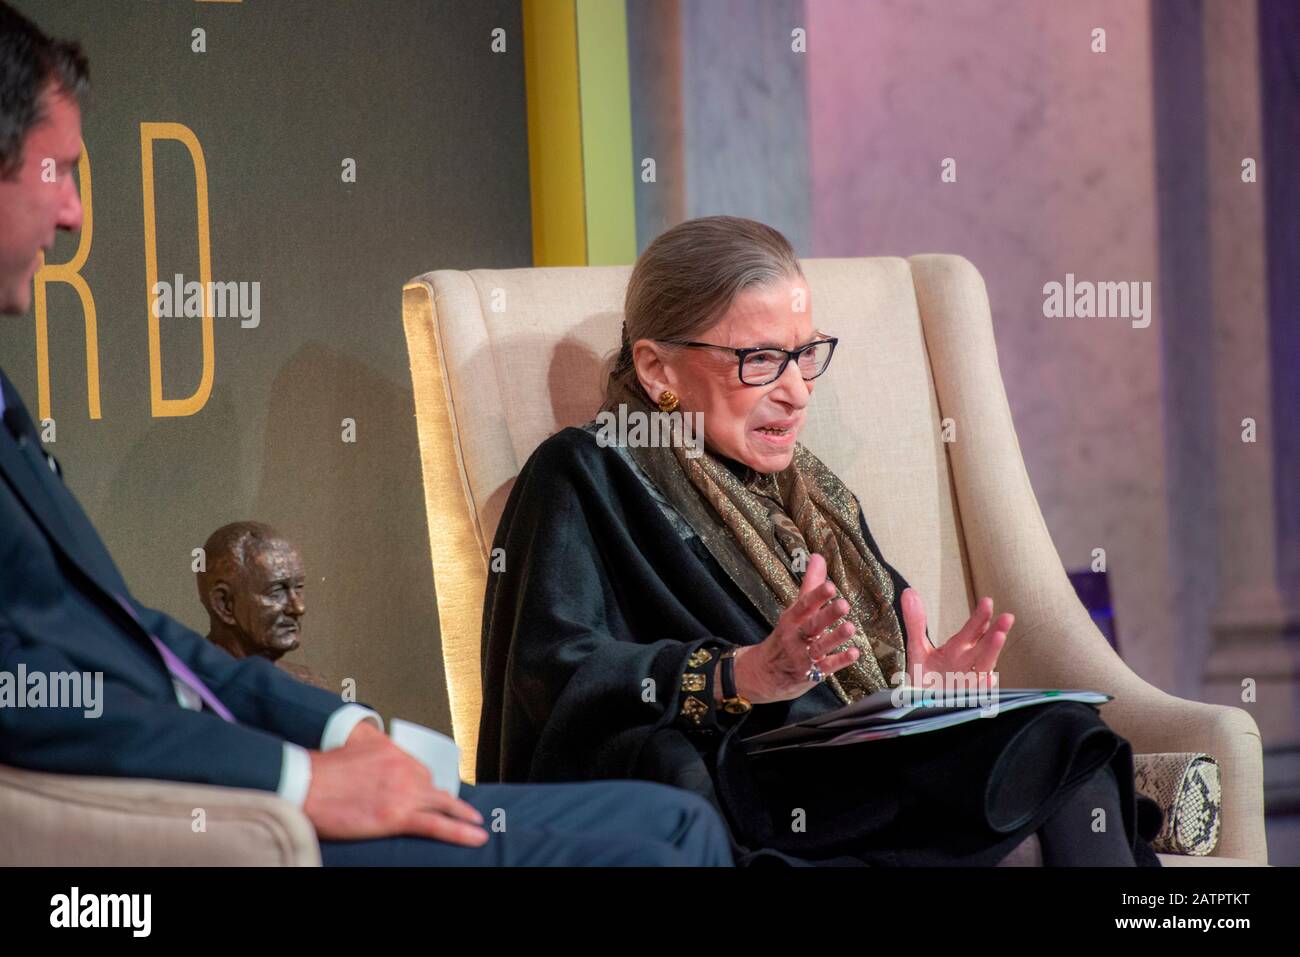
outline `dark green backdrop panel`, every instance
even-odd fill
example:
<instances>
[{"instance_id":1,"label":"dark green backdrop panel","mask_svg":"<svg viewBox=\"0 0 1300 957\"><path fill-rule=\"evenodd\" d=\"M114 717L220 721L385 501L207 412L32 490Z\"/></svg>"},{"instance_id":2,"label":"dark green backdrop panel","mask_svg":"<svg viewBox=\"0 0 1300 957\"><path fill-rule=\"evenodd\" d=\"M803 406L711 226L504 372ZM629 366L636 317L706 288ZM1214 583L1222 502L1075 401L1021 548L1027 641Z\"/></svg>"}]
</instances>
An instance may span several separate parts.
<instances>
[{"instance_id":1,"label":"dark green backdrop panel","mask_svg":"<svg viewBox=\"0 0 1300 957\"><path fill-rule=\"evenodd\" d=\"M93 90L85 106L84 131L92 173L93 239L84 275L97 307L102 419L89 419L83 313L71 286L49 286L50 403L58 435L51 447L139 598L206 632L191 569L191 552L219 524L248 517L273 523L302 546L308 580L303 652L295 656L336 681L353 678L360 698L396 714L449 730L400 301L401 283L426 269L531 265L526 120L519 4L409 0L246 0L240 4L161 0L18 0L17 5L51 34L78 38L90 56ZM142 122L188 126L201 145L208 177L212 278L260 284L260 323L245 329L237 318L215 319L213 389L204 407L189 417L151 415L140 132ZM162 140L154 148L159 278L199 279L195 175L183 144ZM199 320L160 319L164 396L183 399L200 383L202 356ZM0 362L37 413L37 361L34 317L0 319ZM76 240L63 236L49 260L70 259ZM356 160L356 183L342 182L344 159ZM356 421L356 443L342 441L343 419ZM504 30L505 53L491 51L496 28ZM206 52L193 51L195 28L203 29Z\"/></svg>"}]
</instances>

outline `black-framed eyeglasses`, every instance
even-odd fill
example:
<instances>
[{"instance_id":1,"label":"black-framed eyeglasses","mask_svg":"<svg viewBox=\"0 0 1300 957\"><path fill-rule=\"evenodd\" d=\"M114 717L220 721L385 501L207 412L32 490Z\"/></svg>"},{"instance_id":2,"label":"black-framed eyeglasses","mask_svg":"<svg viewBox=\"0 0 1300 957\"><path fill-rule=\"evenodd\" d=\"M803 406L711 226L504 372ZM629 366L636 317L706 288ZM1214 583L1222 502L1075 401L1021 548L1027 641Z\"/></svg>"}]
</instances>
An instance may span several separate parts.
<instances>
[{"instance_id":1,"label":"black-framed eyeglasses","mask_svg":"<svg viewBox=\"0 0 1300 957\"><path fill-rule=\"evenodd\" d=\"M738 357L738 374L741 382L746 385L756 386L768 384L778 379L783 374L790 360L795 361L804 380L811 381L826 371L838 341L838 337L828 337L810 342L793 350L787 350L775 347L760 347L736 348L709 343L673 340L655 340L661 343L688 347L717 349L732 353Z\"/></svg>"}]
</instances>

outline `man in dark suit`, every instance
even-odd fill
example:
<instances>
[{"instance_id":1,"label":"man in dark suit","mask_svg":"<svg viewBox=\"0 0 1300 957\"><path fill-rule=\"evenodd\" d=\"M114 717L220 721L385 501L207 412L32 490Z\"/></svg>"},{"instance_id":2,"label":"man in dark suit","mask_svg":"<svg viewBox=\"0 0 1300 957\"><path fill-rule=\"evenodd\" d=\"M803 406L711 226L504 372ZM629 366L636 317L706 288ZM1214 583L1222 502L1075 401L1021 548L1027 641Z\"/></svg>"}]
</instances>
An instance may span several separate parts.
<instances>
[{"instance_id":1,"label":"man in dark suit","mask_svg":"<svg viewBox=\"0 0 1300 957\"><path fill-rule=\"evenodd\" d=\"M136 602L90 521L67 486L8 377L0 374L0 762L41 771L166 779L266 790L300 805L317 830L325 864L731 864L726 828L708 803L684 791L646 782L616 781L578 784L462 786L463 800L433 786L429 769L391 742L375 712L294 680L260 657L237 659L175 621ZM53 41L0 0L0 314L23 314L31 305L31 277L58 230L79 230L83 211L73 174L81 149L79 95L87 80L86 60L75 44ZM83 677L94 703L59 696ZM482 828L486 815L505 830Z\"/></svg>"}]
</instances>

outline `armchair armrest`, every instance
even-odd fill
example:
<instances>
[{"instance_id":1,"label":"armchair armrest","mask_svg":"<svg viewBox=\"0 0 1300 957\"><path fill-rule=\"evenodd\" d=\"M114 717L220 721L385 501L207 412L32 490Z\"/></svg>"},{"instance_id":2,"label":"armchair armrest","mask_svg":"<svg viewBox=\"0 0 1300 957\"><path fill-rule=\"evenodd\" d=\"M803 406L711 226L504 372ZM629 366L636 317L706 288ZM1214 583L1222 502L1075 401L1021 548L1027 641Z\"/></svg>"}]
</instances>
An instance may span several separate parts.
<instances>
[{"instance_id":1,"label":"armchair armrest","mask_svg":"<svg viewBox=\"0 0 1300 957\"><path fill-rule=\"evenodd\" d=\"M273 794L261 791L155 780L50 774L0 766L0 866L19 865L130 866L233 865L274 866L319 866L322 860L314 828L300 809Z\"/></svg>"},{"instance_id":2,"label":"armchair armrest","mask_svg":"<svg viewBox=\"0 0 1300 957\"><path fill-rule=\"evenodd\" d=\"M1219 844L1210 857L1239 858L1266 865L1262 745L1254 717L1241 708L1198 703L1171 696L1144 681L1122 661L1096 627L1071 586L1034 495L1020 449L998 362L987 290L976 268L962 257L923 255L909 258L940 410L960 420L963 440L946 444L968 562L966 614L978 596L992 595L996 607L1014 611L1017 621L997 662L1002 687L1088 688L1115 696L1100 712L1109 725L1132 744L1134 752L1204 751L1220 764L1224 815Z\"/></svg>"},{"instance_id":3,"label":"armchair armrest","mask_svg":"<svg viewBox=\"0 0 1300 957\"><path fill-rule=\"evenodd\" d=\"M1101 707L1101 716L1113 730L1131 743L1134 754L1195 751L1209 753L1220 765L1222 796L1222 821L1220 839L1211 857L1246 859L1260 865L1267 864L1263 791L1263 762L1261 736L1255 719L1242 708L1197 702L1173 696L1144 681L1123 662L1099 632L1077 599L1060 602L1053 617L1055 627L1021 635L1019 641L1009 641L998 664L1006 687L1075 687L1113 694L1114 700Z\"/></svg>"},{"instance_id":4,"label":"armchair armrest","mask_svg":"<svg viewBox=\"0 0 1300 957\"><path fill-rule=\"evenodd\" d=\"M1174 751L1204 751L1219 763L1222 794L1222 820L1220 841L1211 856L1247 859L1261 865L1267 864L1263 794L1263 762L1260 732L1254 718L1243 709L1186 700L1168 694L1133 676L1136 684L1101 710L1102 716L1113 729L1132 743L1135 754Z\"/></svg>"}]
</instances>

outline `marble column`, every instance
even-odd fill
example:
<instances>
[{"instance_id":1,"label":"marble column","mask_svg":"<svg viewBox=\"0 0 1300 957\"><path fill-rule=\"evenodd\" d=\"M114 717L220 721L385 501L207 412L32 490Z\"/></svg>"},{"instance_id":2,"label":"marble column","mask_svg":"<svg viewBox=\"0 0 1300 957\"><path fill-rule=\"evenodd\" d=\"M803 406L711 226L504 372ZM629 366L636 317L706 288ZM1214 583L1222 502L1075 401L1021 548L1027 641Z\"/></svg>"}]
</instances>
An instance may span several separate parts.
<instances>
[{"instance_id":1,"label":"marble column","mask_svg":"<svg viewBox=\"0 0 1300 957\"><path fill-rule=\"evenodd\" d=\"M1215 516L1218 542L1212 558L1217 567L1217 592L1212 621L1212 649L1205 671L1206 700L1246 708L1260 725L1265 755L1266 805L1271 812L1300 811L1300 614L1294 592L1288 595L1281 584L1276 452L1280 436L1297 425L1276 407L1268 273L1268 180L1294 175L1294 170L1270 166L1264 147L1261 39L1258 5L1225 0L1204 0L1203 29L1206 108L1205 141L1209 282L1213 331ZM1258 183L1242 182L1242 161L1249 156L1258 163ZM1244 418L1255 420L1256 441L1242 440Z\"/></svg>"}]
</instances>

